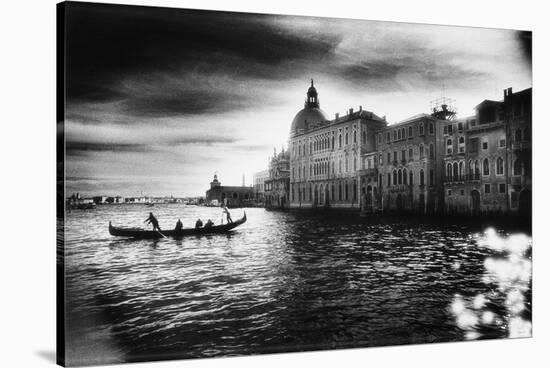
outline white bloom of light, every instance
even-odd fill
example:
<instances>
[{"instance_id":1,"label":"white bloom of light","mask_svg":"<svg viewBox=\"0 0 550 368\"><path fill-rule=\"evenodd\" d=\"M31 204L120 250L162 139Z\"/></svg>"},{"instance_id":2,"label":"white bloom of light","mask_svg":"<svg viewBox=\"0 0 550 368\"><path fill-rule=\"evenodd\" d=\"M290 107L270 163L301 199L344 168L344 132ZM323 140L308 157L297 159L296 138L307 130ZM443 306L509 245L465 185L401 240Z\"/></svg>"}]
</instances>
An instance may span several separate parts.
<instances>
[{"instance_id":1,"label":"white bloom of light","mask_svg":"<svg viewBox=\"0 0 550 368\"><path fill-rule=\"evenodd\" d=\"M509 236L505 243L505 249L511 254L520 256L524 254L526 250L530 248L531 245L530 238L524 234L515 234Z\"/></svg>"},{"instance_id":2,"label":"white bloom of light","mask_svg":"<svg viewBox=\"0 0 550 368\"><path fill-rule=\"evenodd\" d=\"M469 331L465 333L465 338L468 340L474 340L480 337L480 333L473 331Z\"/></svg>"},{"instance_id":3,"label":"white bloom of light","mask_svg":"<svg viewBox=\"0 0 550 368\"><path fill-rule=\"evenodd\" d=\"M454 262L451 267L454 269L452 270L457 270L461 267L460 262L456 261L458 262Z\"/></svg>"},{"instance_id":4,"label":"white bloom of light","mask_svg":"<svg viewBox=\"0 0 550 368\"><path fill-rule=\"evenodd\" d=\"M484 311L481 317L482 323L487 325L493 323L495 319L495 315L493 312L489 311Z\"/></svg>"},{"instance_id":5,"label":"white bloom of light","mask_svg":"<svg viewBox=\"0 0 550 368\"><path fill-rule=\"evenodd\" d=\"M509 291L507 295L507 297L505 303L511 313L516 314L520 313L525 307L524 304L524 297L522 292L516 289L512 289L514 290Z\"/></svg>"},{"instance_id":6,"label":"white bloom of light","mask_svg":"<svg viewBox=\"0 0 550 368\"><path fill-rule=\"evenodd\" d=\"M473 307L478 310L482 308L487 302L487 300L483 294L480 294L476 296L473 301Z\"/></svg>"},{"instance_id":7,"label":"white bloom of light","mask_svg":"<svg viewBox=\"0 0 550 368\"><path fill-rule=\"evenodd\" d=\"M494 250L497 251L501 251L503 250L505 246L505 242L502 237L499 236L496 231L492 228L488 228L485 232L484 234L484 238L480 239L479 242L480 245Z\"/></svg>"},{"instance_id":8,"label":"white bloom of light","mask_svg":"<svg viewBox=\"0 0 550 368\"><path fill-rule=\"evenodd\" d=\"M466 330L473 329L478 323L478 318L474 313L469 310L464 310L457 318L457 324L459 328Z\"/></svg>"},{"instance_id":9,"label":"white bloom of light","mask_svg":"<svg viewBox=\"0 0 550 368\"><path fill-rule=\"evenodd\" d=\"M455 295L454 299L451 305L451 312L457 316L464 312L466 308L465 305L463 298L459 295Z\"/></svg>"},{"instance_id":10,"label":"white bloom of light","mask_svg":"<svg viewBox=\"0 0 550 368\"><path fill-rule=\"evenodd\" d=\"M531 337L532 323L519 317L515 317L510 319L509 324L509 337L514 338Z\"/></svg>"}]
</instances>

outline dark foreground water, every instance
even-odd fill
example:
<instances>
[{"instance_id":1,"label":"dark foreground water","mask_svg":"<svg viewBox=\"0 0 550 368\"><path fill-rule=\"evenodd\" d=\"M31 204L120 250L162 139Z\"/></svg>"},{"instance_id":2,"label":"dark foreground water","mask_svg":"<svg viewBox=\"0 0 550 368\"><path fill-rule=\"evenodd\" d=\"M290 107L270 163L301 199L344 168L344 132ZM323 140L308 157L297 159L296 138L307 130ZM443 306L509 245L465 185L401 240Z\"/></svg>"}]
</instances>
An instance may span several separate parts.
<instances>
[{"instance_id":1,"label":"dark foreground water","mask_svg":"<svg viewBox=\"0 0 550 368\"><path fill-rule=\"evenodd\" d=\"M114 225L141 226L151 209L158 218L162 228L172 228L179 217L186 226L192 226L197 217L211 218L218 224L222 215L220 209L179 205L157 205L151 208L140 205L110 205L91 210L73 211L67 215L65 248L66 258L67 363L73 365L149 360L237 355L276 352L436 342L461 341L465 339L530 336L530 263L524 249L517 253L522 265L507 268L498 262L518 260L502 253L502 248L482 246L484 225L444 222L421 218L382 218L327 214L269 212L262 209L246 209L249 221L230 234L186 238L137 241L111 237L108 232L108 221L112 219ZM511 232L506 227L496 227L495 239ZM234 220L242 216L242 209L231 211ZM510 317L521 319L515 324Z\"/></svg>"}]
</instances>

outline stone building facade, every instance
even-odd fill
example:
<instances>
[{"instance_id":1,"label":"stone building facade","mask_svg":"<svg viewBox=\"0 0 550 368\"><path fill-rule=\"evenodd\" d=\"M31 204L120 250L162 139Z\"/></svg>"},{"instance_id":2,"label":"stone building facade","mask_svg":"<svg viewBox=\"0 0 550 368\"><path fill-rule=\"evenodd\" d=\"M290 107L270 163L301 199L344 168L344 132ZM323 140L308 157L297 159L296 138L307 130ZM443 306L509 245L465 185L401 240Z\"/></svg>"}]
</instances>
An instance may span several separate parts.
<instances>
[{"instance_id":1,"label":"stone building facade","mask_svg":"<svg viewBox=\"0 0 550 368\"><path fill-rule=\"evenodd\" d=\"M278 155L275 150L269 164L268 177L264 183L264 188L265 204L266 208L271 208L284 209L289 208L290 168L290 153L283 148Z\"/></svg>"},{"instance_id":2,"label":"stone building facade","mask_svg":"<svg viewBox=\"0 0 550 368\"><path fill-rule=\"evenodd\" d=\"M337 113L334 119L329 120L326 114L321 110L317 92L312 82L311 86L308 90L304 108L296 114L291 127L289 147L290 151L290 208L360 208L360 182L359 173L362 168L362 160L366 159L365 154L376 152L375 139L375 132L387 124L384 120L373 113L360 108L355 113L352 108L341 118Z\"/></svg>"},{"instance_id":3,"label":"stone building facade","mask_svg":"<svg viewBox=\"0 0 550 368\"><path fill-rule=\"evenodd\" d=\"M531 127L532 123L531 112L532 92L531 88L515 93L510 88L504 91L504 99L500 101L485 100L476 107L476 116L465 125L466 145L465 161L466 165L466 174L464 185L456 188L458 192L465 195L460 207L452 206L451 213L472 214L493 214L510 213L526 215L531 213L532 194L531 167L532 160L531 143ZM457 194L448 188L448 202L452 203Z\"/></svg>"},{"instance_id":4,"label":"stone building facade","mask_svg":"<svg viewBox=\"0 0 550 368\"><path fill-rule=\"evenodd\" d=\"M379 197L380 208L387 212L408 212L435 213L441 211L443 204L441 181L443 175L442 170L443 166L440 157L442 156L443 128L447 121L425 114L420 114L397 124L393 124L383 129L377 134L378 166L378 174L380 186Z\"/></svg>"},{"instance_id":5,"label":"stone building facade","mask_svg":"<svg viewBox=\"0 0 550 368\"><path fill-rule=\"evenodd\" d=\"M253 174L253 179L254 197L257 204L261 204L265 203L265 181L269 179L269 170L264 170Z\"/></svg>"},{"instance_id":6,"label":"stone building facade","mask_svg":"<svg viewBox=\"0 0 550 368\"><path fill-rule=\"evenodd\" d=\"M222 186L218 178L217 174L215 174L213 180L210 184L210 189L206 191L206 203L216 205L226 204L229 208L238 207L246 207L254 201L254 191L253 187L241 186Z\"/></svg>"}]
</instances>

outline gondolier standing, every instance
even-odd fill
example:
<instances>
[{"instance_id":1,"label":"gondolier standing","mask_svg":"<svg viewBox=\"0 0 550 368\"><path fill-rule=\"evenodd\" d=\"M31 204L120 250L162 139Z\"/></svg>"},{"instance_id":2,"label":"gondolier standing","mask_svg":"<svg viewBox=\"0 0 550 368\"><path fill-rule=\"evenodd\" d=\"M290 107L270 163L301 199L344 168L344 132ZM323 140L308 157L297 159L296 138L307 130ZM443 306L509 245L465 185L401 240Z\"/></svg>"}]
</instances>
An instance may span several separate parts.
<instances>
[{"instance_id":1,"label":"gondolier standing","mask_svg":"<svg viewBox=\"0 0 550 368\"><path fill-rule=\"evenodd\" d=\"M232 219L231 218L230 214L227 207L224 205L222 205L222 209L224 214L226 214L226 217L227 223L233 223Z\"/></svg>"},{"instance_id":2,"label":"gondolier standing","mask_svg":"<svg viewBox=\"0 0 550 368\"><path fill-rule=\"evenodd\" d=\"M150 212L149 217L143 222L148 223L149 223L153 225L153 230L157 230L160 232L161 230L159 226L158 220L156 218L153 214L154 213Z\"/></svg>"}]
</instances>

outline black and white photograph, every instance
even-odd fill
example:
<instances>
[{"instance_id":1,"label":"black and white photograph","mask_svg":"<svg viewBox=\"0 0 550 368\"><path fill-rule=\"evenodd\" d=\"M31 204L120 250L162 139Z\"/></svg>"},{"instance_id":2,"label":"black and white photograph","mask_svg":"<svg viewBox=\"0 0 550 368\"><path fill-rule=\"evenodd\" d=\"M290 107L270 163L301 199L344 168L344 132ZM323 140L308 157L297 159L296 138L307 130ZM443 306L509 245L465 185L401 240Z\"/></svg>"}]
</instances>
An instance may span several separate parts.
<instances>
[{"instance_id":1,"label":"black and white photograph","mask_svg":"<svg viewBox=\"0 0 550 368\"><path fill-rule=\"evenodd\" d=\"M533 118L532 32L528 30L414 23L368 20L368 13L349 18L190 9L121 5L68 1L57 5L57 363L74 366L425 344L532 338Z\"/></svg>"}]
</instances>

